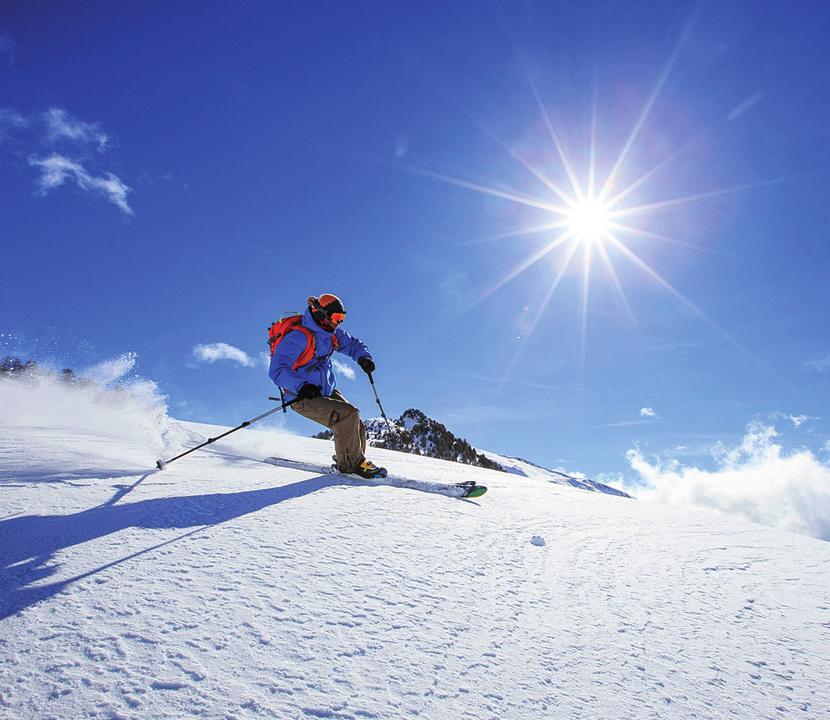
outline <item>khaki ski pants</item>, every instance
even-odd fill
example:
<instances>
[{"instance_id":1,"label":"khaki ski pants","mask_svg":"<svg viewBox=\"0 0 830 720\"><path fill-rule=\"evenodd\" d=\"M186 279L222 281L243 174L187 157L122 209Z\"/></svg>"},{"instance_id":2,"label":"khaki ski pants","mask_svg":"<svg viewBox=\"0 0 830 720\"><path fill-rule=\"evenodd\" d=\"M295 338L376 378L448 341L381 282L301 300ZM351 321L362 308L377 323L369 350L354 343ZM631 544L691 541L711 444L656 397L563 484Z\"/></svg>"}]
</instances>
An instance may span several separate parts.
<instances>
[{"instance_id":1,"label":"khaki ski pants","mask_svg":"<svg viewBox=\"0 0 830 720\"><path fill-rule=\"evenodd\" d=\"M338 390L334 390L331 396L308 399L292 404L290 408L301 415L330 429L333 434L337 466L342 472L350 472L365 459L366 433L357 408L349 403Z\"/></svg>"}]
</instances>

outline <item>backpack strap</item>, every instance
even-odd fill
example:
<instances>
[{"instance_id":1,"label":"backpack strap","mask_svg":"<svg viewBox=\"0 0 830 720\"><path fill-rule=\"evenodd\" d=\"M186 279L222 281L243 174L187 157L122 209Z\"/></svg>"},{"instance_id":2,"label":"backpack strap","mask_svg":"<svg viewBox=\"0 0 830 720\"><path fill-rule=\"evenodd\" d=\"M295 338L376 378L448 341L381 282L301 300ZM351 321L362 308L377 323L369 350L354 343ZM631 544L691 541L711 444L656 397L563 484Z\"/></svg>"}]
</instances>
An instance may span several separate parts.
<instances>
[{"instance_id":1,"label":"backpack strap","mask_svg":"<svg viewBox=\"0 0 830 720\"><path fill-rule=\"evenodd\" d=\"M289 333L294 330L300 331L306 337L306 347L300 354L291 368L295 371L313 360L316 353L316 344L314 333L301 323L301 316L291 316L291 326L280 336L274 338L272 342L277 343ZM335 333L331 333L331 338L333 351L339 349L340 343ZM276 345L272 343L271 348L272 356L275 349Z\"/></svg>"},{"instance_id":2,"label":"backpack strap","mask_svg":"<svg viewBox=\"0 0 830 720\"><path fill-rule=\"evenodd\" d=\"M314 335L309 329L299 324L290 329L302 332L306 338L306 347L296 360L292 367L293 371L309 363L315 357L316 345Z\"/></svg>"},{"instance_id":3,"label":"backpack strap","mask_svg":"<svg viewBox=\"0 0 830 720\"><path fill-rule=\"evenodd\" d=\"M306 348L300 355L292 367L295 370L307 364L314 359L316 352L316 341L313 332L301 324L297 324L290 330L298 330L305 334L307 342ZM331 338L333 350L339 350L340 344L336 334L332 333Z\"/></svg>"}]
</instances>

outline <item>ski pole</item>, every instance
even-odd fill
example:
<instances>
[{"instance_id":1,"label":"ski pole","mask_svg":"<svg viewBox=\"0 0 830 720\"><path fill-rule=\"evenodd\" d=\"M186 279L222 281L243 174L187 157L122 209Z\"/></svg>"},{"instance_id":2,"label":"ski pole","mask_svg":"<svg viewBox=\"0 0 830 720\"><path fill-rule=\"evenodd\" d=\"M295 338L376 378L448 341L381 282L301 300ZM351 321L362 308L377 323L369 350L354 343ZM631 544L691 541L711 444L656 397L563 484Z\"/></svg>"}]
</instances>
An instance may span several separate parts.
<instances>
[{"instance_id":1,"label":"ski pole","mask_svg":"<svg viewBox=\"0 0 830 720\"><path fill-rule=\"evenodd\" d=\"M375 385L373 378L372 373L367 373L368 377L374 393L377 404L380 409L381 415L385 421L387 425L389 432L393 432L390 422L384 411L378 394Z\"/></svg>"},{"instance_id":2,"label":"ski pole","mask_svg":"<svg viewBox=\"0 0 830 720\"><path fill-rule=\"evenodd\" d=\"M185 456L232 433L249 426L258 421L272 414L288 407L298 400L298 397L288 402L282 404L281 406L268 411L252 419L245 421L236 427L216 437L210 438L205 442L182 453L168 460L159 459L156 464L158 469L163 470L168 464ZM279 398L270 397L267 399L279 401Z\"/></svg>"}]
</instances>

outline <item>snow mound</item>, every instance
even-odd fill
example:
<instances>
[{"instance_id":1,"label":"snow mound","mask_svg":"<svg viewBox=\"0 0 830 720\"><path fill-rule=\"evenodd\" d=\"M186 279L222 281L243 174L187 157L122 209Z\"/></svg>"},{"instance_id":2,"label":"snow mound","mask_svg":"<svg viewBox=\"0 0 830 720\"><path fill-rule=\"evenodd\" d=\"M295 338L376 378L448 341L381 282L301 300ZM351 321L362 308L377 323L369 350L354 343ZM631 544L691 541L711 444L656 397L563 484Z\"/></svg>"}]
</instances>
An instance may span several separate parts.
<instances>
[{"instance_id":1,"label":"snow mound","mask_svg":"<svg viewBox=\"0 0 830 720\"><path fill-rule=\"evenodd\" d=\"M55 463L54 472L70 473L79 469L104 468L114 465L131 467L152 466L156 457L175 441L167 411L166 399L155 382L131 374L136 364L136 354L128 353L88 368L77 375L69 371L57 372L35 365L12 375L0 375L0 423L12 444L17 437L19 453L35 458L50 457L49 447L55 437L68 435L95 436L100 440L92 447L84 447L83 452L63 454L61 463ZM23 465L30 461L18 456ZM117 452L112 451L116 444L121 446Z\"/></svg>"}]
</instances>

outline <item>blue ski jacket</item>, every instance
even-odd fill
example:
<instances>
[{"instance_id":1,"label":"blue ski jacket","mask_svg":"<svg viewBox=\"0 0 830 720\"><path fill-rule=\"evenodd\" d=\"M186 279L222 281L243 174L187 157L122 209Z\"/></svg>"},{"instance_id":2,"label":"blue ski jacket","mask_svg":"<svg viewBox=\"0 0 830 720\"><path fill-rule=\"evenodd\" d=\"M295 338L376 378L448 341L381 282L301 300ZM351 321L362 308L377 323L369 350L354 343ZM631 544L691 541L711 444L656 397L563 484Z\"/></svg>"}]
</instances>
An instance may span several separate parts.
<instances>
[{"instance_id":1,"label":"blue ski jacket","mask_svg":"<svg viewBox=\"0 0 830 720\"><path fill-rule=\"evenodd\" d=\"M336 387L336 381L332 366L331 357L333 353L332 334L318 326L313 319L310 310L306 309L302 321L302 325L313 332L315 340L315 357L307 364L295 370L292 367L306 347L307 341L304 333L297 331L288 332L277 346L269 366L269 376L273 382L283 390L287 400L292 400L304 384L309 383L320 387L323 396L330 396ZM339 344L338 351L347 355L356 361L363 357L371 358L371 354L363 342L339 328L334 333Z\"/></svg>"}]
</instances>

